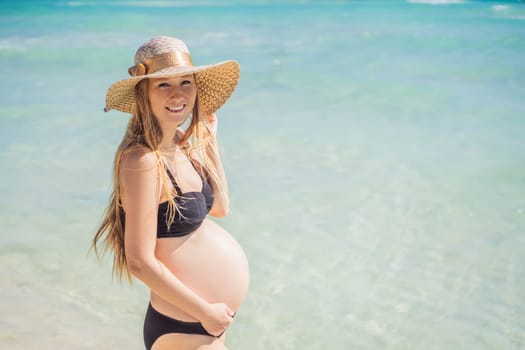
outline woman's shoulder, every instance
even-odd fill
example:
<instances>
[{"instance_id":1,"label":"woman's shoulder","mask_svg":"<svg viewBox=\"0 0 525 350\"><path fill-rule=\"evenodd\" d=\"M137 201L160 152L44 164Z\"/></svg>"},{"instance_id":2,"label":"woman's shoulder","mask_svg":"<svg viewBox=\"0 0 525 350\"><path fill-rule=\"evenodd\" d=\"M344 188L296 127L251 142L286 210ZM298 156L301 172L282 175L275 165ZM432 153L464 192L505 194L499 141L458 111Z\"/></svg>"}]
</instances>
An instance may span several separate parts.
<instances>
[{"instance_id":1,"label":"woman's shoulder","mask_svg":"<svg viewBox=\"0 0 525 350\"><path fill-rule=\"evenodd\" d=\"M128 147L122 152L121 165L121 169L136 170L149 170L157 166L159 159L157 154L153 151L147 147L142 145L134 145L129 147Z\"/></svg>"}]
</instances>

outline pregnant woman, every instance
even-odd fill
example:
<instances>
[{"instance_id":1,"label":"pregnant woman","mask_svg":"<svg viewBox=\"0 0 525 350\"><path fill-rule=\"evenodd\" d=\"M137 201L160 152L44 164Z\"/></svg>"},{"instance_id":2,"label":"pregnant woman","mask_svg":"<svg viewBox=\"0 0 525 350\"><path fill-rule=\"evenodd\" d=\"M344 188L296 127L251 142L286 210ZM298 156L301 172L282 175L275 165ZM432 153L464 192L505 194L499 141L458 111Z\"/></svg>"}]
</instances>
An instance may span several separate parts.
<instances>
[{"instance_id":1,"label":"pregnant woman","mask_svg":"<svg viewBox=\"0 0 525 350\"><path fill-rule=\"evenodd\" d=\"M138 278L150 288L151 294L144 322L144 340L146 349L226 349L224 343L226 331L247 293L249 280L248 263L242 249L232 236L207 216L222 217L227 214L229 205L227 184L216 143L217 118L215 113L233 93L239 78L239 64L233 60L205 66L193 66L187 46L181 40L169 37L156 37L141 46L136 53L133 67L129 68L131 78L114 83L107 91L105 110L115 109L132 115L114 160L114 189L103 221L93 240L95 252L100 242L103 249L111 249L114 255L114 271L119 277Z\"/></svg>"}]
</instances>

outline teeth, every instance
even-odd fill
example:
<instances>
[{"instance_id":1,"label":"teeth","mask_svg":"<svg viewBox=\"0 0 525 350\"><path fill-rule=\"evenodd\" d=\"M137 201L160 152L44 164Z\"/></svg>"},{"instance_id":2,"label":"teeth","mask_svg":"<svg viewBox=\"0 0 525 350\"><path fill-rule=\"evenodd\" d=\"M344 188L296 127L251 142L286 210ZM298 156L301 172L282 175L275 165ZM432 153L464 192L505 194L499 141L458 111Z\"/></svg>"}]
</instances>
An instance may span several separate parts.
<instances>
[{"instance_id":1,"label":"teeth","mask_svg":"<svg viewBox=\"0 0 525 350\"><path fill-rule=\"evenodd\" d=\"M185 105L183 105L176 107L172 107L170 106L166 107L167 110L171 112L179 112L183 110L184 106Z\"/></svg>"}]
</instances>

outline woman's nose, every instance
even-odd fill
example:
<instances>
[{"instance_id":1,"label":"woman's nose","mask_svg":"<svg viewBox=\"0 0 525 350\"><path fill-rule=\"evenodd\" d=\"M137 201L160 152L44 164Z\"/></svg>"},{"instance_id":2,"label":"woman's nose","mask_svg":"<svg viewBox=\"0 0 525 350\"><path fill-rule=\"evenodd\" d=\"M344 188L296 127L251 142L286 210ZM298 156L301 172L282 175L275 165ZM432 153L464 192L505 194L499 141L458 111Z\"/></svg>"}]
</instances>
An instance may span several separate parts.
<instances>
[{"instance_id":1,"label":"woman's nose","mask_svg":"<svg viewBox=\"0 0 525 350\"><path fill-rule=\"evenodd\" d=\"M179 86L174 86L170 89L169 93L170 97L178 97L182 95L182 91Z\"/></svg>"}]
</instances>

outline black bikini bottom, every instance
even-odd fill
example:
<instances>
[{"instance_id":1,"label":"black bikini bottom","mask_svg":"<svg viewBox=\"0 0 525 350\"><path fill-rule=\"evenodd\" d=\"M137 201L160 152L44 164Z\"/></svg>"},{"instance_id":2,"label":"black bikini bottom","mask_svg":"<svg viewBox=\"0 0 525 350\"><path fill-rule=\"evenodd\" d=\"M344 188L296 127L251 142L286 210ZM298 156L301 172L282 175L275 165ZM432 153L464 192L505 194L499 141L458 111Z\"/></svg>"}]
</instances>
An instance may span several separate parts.
<instances>
[{"instance_id":1,"label":"black bikini bottom","mask_svg":"<svg viewBox=\"0 0 525 350\"><path fill-rule=\"evenodd\" d=\"M187 322L178 320L162 314L153 308L150 302L145 317L143 331L144 342L147 350L151 350L153 344L160 336L170 333L174 333L195 334L213 336L207 332L200 322Z\"/></svg>"}]
</instances>

